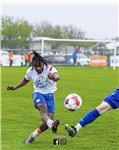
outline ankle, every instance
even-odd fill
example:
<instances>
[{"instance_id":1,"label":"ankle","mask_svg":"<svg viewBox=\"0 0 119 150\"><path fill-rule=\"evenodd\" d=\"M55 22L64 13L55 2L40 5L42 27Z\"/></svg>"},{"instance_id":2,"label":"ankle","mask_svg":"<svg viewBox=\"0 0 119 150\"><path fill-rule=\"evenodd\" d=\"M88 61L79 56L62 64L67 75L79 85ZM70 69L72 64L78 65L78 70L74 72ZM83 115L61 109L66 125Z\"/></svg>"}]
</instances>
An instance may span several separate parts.
<instances>
[{"instance_id":1,"label":"ankle","mask_svg":"<svg viewBox=\"0 0 119 150\"><path fill-rule=\"evenodd\" d=\"M49 119L47 121L47 125L51 130L52 126L53 120Z\"/></svg>"}]
</instances>

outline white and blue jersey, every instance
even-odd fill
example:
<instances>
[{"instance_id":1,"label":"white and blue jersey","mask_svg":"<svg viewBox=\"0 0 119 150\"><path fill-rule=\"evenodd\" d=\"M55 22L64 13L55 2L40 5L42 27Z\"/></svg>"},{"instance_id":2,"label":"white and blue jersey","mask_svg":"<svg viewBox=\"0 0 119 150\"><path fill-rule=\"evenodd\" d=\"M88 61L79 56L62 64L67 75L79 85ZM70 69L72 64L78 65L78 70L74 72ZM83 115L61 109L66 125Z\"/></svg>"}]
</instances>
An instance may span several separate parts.
<instances>
[{"instance_id":1,"label":"white and blue jersey","mask_svg":"<svg viewBox=\"0 0 119 150\"><path fill-rule=\"evenodd\" d=\"M107 97L105 97L104 101L108 103L112 108L113 109L119 108L119 88L117 88L114 92L110 93Z\"/></svg>"},{"instance_id":2,"label":"white and blue jersey","mask_svg":"<svg viewBox=\"0 0 119 150\"><path fill-rule=\"evenodd\" d=\"M57 72L56 68L50 65L46 66L47 65L44 65L44 69L43 69L42 73L38 74L34 68L30 67L27 71L25 75L25 79L28 80L32 80L34 84L34 88L33 99L35 107L40 103L44 103L46 104L48 108L48 112L54 112L55 106L55 102L54 93L57 89L57 83L49 78L48 75L50 73L55 73Z\"/></svg>"},{"instance_id":3,"label":"white and blue jersey","mask_svg":"<svg viewBox=\"0 0 119 150\"><path fill-rule=\"evenodd\" d=\"M38 92L44 94L53 93L57 90L57 86L55 81L51 80L48 76L49 73L53 73L57 72L56 68L50 65L46 66L45 64L44 66L44 71L43 69L42 73L38 74L34 68L30 67L27 71L25 77L26 80L32 80L34 84L34 92Z\"/></svg>"}]
</instances>

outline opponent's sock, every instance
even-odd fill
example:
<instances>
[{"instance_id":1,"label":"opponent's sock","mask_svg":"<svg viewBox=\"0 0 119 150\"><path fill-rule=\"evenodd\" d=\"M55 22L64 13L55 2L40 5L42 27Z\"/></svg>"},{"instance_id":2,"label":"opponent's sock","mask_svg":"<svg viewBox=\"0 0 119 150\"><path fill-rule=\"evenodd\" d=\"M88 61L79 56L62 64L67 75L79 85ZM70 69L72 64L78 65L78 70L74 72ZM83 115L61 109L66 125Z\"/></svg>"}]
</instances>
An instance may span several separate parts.
<instances>
[{"instance_id":1,"label":"opponent's sock","mask_svg":"<svg viewBox=\"0 0 119 150\"><path fill-rule=\"evenodd\" d=\"M88 124L92 122L97 118L100 116L100 115L97 109L95 109L93 110L84 116L79 122L79 124L83 127L84 127Z\"/></svg>"},{"instance_id":2,"label":"opponent's sock","mask_svg":"<svg viewBox=\"0 0 119 150\"><path fill-rule=\"evenodd\" d=\"M82 127L80 123L79 123L75 126L77 133Z\"/></svg>"},{"instance_id":3,"label":"opponent's sock","mask_svg":"<svg viewBox=\"0 0 119 150\"><path fill-rule=\"evenodd\" d=\"M47 126L51 129L53 121L54 120L48 119L47 122Z\"/></svg>"},{"instance_id":4,"label":"opponent's sock","mask_svg":"<svg viewBox=\"0 0 119 150\"><path fill-rule=\"evenodd\" d=\"M33 139L34 138L38 135L42 133L42 132L40 128L37 128L32 134Z\"/></svg>"}]
</instances>

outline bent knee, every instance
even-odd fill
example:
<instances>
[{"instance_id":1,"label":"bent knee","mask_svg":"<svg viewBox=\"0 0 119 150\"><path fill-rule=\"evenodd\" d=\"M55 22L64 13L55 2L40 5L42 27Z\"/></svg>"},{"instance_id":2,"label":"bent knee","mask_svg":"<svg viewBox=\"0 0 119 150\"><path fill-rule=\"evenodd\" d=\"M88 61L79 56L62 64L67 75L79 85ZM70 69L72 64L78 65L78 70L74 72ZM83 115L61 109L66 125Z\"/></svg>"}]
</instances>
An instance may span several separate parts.
<instances>
[{"instance_id":1,"label":"bent knee","mask_svg":"<svg viewBox=\"0 0 119 150\"><path fill-rule=\"evenodd\" d=\"M103 102L98 106L96 108L100 114L102 114L106 112L112 108L109 106L110 105L104 102Z\"/></svg>"},{"instance_id":2,"label":"bent knee","mask_svg":"<svg viewBox=\"0 0 119 150\"><path fill-rule=\"evenodd\" d=\"M47 111L47 105L44 103L40 103L35 107L39 110L40 110L41 113L46 113Z\"/></svg>"}]
</instances>

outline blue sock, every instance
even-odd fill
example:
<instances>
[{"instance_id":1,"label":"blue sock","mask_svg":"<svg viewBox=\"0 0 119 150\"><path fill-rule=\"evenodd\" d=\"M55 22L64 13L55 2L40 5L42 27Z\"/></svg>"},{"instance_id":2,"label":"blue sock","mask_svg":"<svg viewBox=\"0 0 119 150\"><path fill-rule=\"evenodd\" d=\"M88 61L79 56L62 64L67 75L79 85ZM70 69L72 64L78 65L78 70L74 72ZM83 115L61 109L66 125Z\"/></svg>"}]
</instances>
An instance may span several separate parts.
<instances>
[{"instance_id":1,"label":"blue sock","mask_svg":"<svg viewBox=\"0 0 119 150\"><path fill-rule=\"evenodd\" d=\"M98 113L97 109L95 109L93 110L87 114L81 119L79 123L80 123L82 127L84 127L88 124L92 122L98 117L100 116L99 111Z\"/></svg>"}]
</instances>

